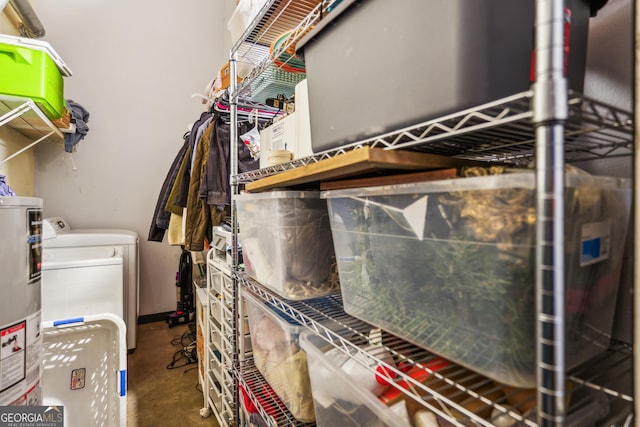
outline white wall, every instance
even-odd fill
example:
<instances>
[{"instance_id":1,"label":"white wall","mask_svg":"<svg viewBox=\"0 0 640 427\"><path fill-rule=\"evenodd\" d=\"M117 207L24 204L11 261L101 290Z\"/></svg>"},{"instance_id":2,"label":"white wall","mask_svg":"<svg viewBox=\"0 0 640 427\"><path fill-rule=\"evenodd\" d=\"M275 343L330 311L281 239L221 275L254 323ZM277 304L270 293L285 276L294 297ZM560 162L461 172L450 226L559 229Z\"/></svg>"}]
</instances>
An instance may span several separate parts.
<instances>
[{"instance_id":1,"label":"white wall","mask_svg":"<svg viewBox=\"0 0 640 427\"><path fill-rule=\"evenodd\" d=\"M228 58L228 48L225 44L226 21L233 7L233 1L190 0L186 1L116 0L30 0L48 32L44 39L52 44L73 72L73 76L65 79L65 98L78 102L90 112L89 133L72 156L78 171L72 169L71 162L61 146L41 144L36 150L35 195L44 199L44 216L63 216L74 228L122 228L134 230L140 235L141 262L140 314L145 315L175 310L176 299L175 275L181 248L146 240L161 186L170 165L177 153L188 125L197 119L205 107L190 94L203 92L206 85Z\"/></svg>"}]
</instances>

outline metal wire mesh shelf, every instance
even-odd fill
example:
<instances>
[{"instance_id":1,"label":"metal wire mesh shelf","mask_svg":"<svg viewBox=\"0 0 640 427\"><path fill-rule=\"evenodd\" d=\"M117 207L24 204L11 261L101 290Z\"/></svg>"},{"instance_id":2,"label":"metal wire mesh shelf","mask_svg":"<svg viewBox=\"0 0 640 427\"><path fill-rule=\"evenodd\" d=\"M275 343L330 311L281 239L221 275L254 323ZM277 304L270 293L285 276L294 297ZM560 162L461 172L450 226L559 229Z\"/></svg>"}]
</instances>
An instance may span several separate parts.
<instances>
[{"instance_id":1,"label":"metal wire mesh shelf","mask_svg":"<svg viewBox=\"0 0 640 427\"><path fill-rule=\"evenodd\" d=\"M625 343L613 342L610 349L587 363L569 373L569 378L578 387L595 391L601 394L600 400L607 399L609 407L609 414L606 420L606 425L614 426L631 426L634 418L633 409L633 355L632 348Z\"/></svg>"},{"instance_id":2,"label":"metal wire mesh shelf","mask_svg":"<svg viewBox=\"0 0 640 427\"><path fill-rule=\"evenodd\" d=\"M506 418L520 426L536 426L535 412L524 416L524 408L531 406L534 395L513 405L513 398L519 391L506 392L503 388L487 378L458 366L452 366L436 371L429 369L439 358L428 351L382 331L382 341L385 347L393 356L401 370L376 359L375 365L382 365L399 376L394 385L403 379L409 388L395 387L408 397L454 425L468 425L493 426L501 418ZM342 308L342 297L337 295L302 301L284 301L248 277L241 275L240 279L243 287L322 337L329 343L360 361L371 360L376 357L362 348L369 342L370 334L374 327L345 313ZM630 391L620 391L617 379L628 379L629 385L623 384L622 389L631 387L631 351L625 347L618 345L582 367L571 372L570 378L573 382L572 400L568 419L578 420L591 408L594 400L606 401L606 409L624 419L632 412L632 399ZM423 369L429 374L430 379L422 383L405 374L408 367ZM435 384L437 392L431 389Z\"/></svg>"},{"instance_id":3,"label":"metal wire mesh shelf","mask_svg":"<svg viewBox=\"0 0 640 427\"><path fill-rule=\"evenodd\" d=\"M295 419L290 413L282 401L281 401L255 366L252 359L248 358L240 363L240 370L236 373L240 384L264 421L270 426L274 427L287 426L314 426L314 423L303 423Z\"/></svg>"},{"instance_id":4,"label":"metal wire mesh shelf","mask_svg":"<svg viewBox=\"0 0 640 427\"><path fill-rule=\"evenodd\" d=\"M247 92L250 88L252 83L263 73L270 68L276 59L296 44L326 12L327 3L320 0L269 0L263 7L232 49L237 55L237 62L250 64L253 69L238 86L236 91L231 95L231 99L235 99L239 94ZM269 46L286 31L292 31L287 40L270 52Z\"/></svg>"},{"instance_id":5,"label":"metal wire mesh shelf","mask_svg":"<svg viewBox=\"0 0 640 427\"><path fill-rule=\"evenodd\" d=\"M248 182L339 155L351 150L366 146L387 149L407 149L465 159L518 164L528 163L535 156L535 131L532 121L533 113L531 109L532 92L528 91L473 108L366 139L340 148L323 152L312 156L234 176L235 182ZM565 131L565 159L567 163L608 157L628 156L632 154L632 142L633 126L631 113L572 92L569 98L569 115Z\"/></svg>"},{"instance_id":6,"label":"metal wire mesh shelf","mask_svg":"<svg viewBox=\"0 0 640 427\"><path fill-rule=\"evenodd\" d=\"M24 136L33 142L4 159L0 160L0 164L5 162L43 141L63 143L64 139L62 132L58 129L53 124L44 114L31 99L26 98L10 97L4 95L0 97L0 127L5 126Z\"/></svg>"},{"instance_id":7,"label":"metal wire mesh shelf","mask_svg":"<svg viewBox=\"0 0 640 427\"><path fill-rule=\"evenodd\" d=\"M462 415L466 422L472 421L482 426L494 426L492 422L481 417L477 414L489 412L495 407L504 414L533 427L533 422L527 421L519 414L505 405L491 400L486 397L495 394L498 389L489 379L458 367L447 368L436 372L429 367L438 360L437 356L389 334L384 333L383 340L385 347L394 357L400 366L404 366L403 371L380 360L376 360L374 366L380 365L393 372L409 386L408 390L397 385L398 390L421 405L455 425L463 425L450 416L452 410ZM304 301L284 301L245 276L242 284L251 292L325 339L335 347L352 356L354 360L369 361L374 357L363 349L369 341L371 332L374 327L347 314L342 310L342 299L340 295L336 295ZM434 380L422 383L403 373L409 367L424 369ZM433 381L437 381L439 394L428 388L433 385ZM473 411L465 408L474 400ZM460 383L451 380L450 378L460 379ZM465 401L465 406L455 403Z\"/></svg>"}]
</instances>

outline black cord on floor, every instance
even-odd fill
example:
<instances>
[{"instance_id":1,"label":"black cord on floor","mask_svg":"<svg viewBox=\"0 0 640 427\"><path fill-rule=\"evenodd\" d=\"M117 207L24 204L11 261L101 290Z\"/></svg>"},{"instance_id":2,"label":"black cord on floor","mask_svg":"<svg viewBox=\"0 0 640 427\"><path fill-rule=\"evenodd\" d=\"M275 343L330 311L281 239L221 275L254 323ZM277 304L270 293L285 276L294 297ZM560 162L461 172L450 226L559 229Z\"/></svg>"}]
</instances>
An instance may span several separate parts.
<instances>
[{"instance_id":1,"label":"black cord on floor","mask_svg":"<svg viewBox=\"0 0 640 427\"><path fill-rule=\"evenodd\" d=\"M196 345L197 337L195 331L195 323L190 323L186 331L182 335L174 337L171 341L171 345L183 347L174 353L172 360L167 366L167 369L174 369L186 366L190 364L197 363L197 352Z\"/></svg>"}]
</instances>

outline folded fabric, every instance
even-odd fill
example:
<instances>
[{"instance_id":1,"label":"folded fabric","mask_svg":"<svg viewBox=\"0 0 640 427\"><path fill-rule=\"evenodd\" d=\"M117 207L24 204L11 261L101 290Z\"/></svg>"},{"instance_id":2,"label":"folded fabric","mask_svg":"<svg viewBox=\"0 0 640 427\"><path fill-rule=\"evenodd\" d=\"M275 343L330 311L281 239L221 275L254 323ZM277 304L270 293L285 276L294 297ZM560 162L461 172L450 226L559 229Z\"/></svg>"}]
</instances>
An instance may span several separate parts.
<instances>
[{"instance_id":1,"label":"folded fabric","mask_svg":"<svg viewBox=\"0 0 640 427\"><path fill-rule=\"evenodd\" d=\"M66 106L70 113L72 123L75 123L75 132L71 133L65 133L65 151L69 153L73 152L73 148L85 137L89 130L87 123L89 119L90 114L84 107L72 100L66 100L67 105Z\"/></svg>"},{"instance_id":2,"label":"folded fabric","mask_svg":"<svg viewBox=\"0 0 640 427\"><path fill-rule=\"evenodd\" d=\"M6 182L6 178L4 175L0 175L0 196L16 196L16 194L10 187Z\"/></svg>"}]
</instances>

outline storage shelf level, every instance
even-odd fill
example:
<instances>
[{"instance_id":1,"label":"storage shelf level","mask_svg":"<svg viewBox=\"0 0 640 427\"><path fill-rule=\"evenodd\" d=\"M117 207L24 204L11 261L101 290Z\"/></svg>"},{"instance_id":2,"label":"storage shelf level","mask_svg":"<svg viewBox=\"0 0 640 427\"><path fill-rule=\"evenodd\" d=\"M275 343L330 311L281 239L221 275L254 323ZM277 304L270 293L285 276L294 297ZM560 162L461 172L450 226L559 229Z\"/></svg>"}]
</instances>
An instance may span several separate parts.
<instances>
[{"instance_id":1,"label":"storage shelf level","mask_svg":"<svg viewBox=\"0 0 640 427\"><path fill-rule=\"evenodd\" d=\"M62 132L51 122L31 99L0 95L0 127L5 126L22 135L33 142L5 158L0 161L1 164L13 158L43 141L59 143L64 143L64 137Z\"/></svg>"},{"instance_id":2,"label":"storage shelf level","mask_svg":"<svg viewBox=\"0 0 640 427\"><path fill-rule=\"evenodd\" d=\"M535 418L525 416L517 410L527 406L532 401L522 400L516 406L507 403L511 395L498 393L498 387L492 380L459 367L454 367L434 372L429 368L439 357L430 352L389 334L383 332L382 343L404 369L400 370L379 359L375 364L384 366L411 385L411 390L397 387L404 395L455 425L468 425L462 423L469 422L488 427L495 425L497 416L507 417L526 426L537 426ZM347 314L342 309L342 297L338 295L302 301L283 300L246 276L241 276L242 286L323 338L332 345L348 354L355 355L354 360L371 360L374 356L362 348L370 341L369 334L374 327ZM632 361L631 351L625 345L615 344L611 349L593 360L569 373L573 383L572 396L576 396L570 407L569 416L579 417L580 412L591 405L586 400L593 398L593 392L597 392L599 400L605 400L610 408L614 408L622 419L632 413L631 381ZM438 385L438 393L430 388L431 379L422 384L406 374L407 367L424 369ZM463 413L467 419L463 422L450 416L452 412ZM481 417L480 414L493 413L492 418ZM629 384L620 385L620 379L627 379ZM457 381L452 378L464 378L464 385ZM375 369L367 367L374 375ZM456 402L465 402L464 407ZM246 374L241 370L241 378Z\"/></svg>"},{"instance_id":3,"label":"storage shelf level","mask_svg":"<svg viewBox=\"0 0 640 427\"><path fill-rule=\"evenodd\" d=\"M238 86L236 92L232 94L232 98L239 94L247 92L251 82L256 80L274 60L293 47L321 18L330 4L319 0L268 0L233 47L231 51L236 53L240 68L244 64L249 64L251 71ZM291 31L291 35L271 52L269 48L277 38L287 31Z\"/></svg>"},{"instance_id":4,"label":"storage shelf level","mask_svg":"<svg viewBox=\"0 0 640 427\"><path fill-rule=\"evenodd\" d=\"M532 122L533 112L530 107L533 93L528 91L453 114L430 120L341 147L307 157L234 176L235 183L248 182L330 158L364 146L391 150L406 149L470 160L510 163L516 165L527 163L535 157L535 129ZM569 99L569 117L565 127L565 159L567 163L611 157L631 156L633 147L633 117L631 113L616 107L588 98L576 93L571 93Z\"/></svg>"},{"instance_id":5,"label":"storage shelf level","mask_svg":"<svg viewBox=\"0 0 640 427\"><path fill-rule=\"evenodd\" d=\"M258 412L262 418L270 427L297 426L315 426L315 423L303 423L295 419L288 410L284 404L277 396L273 390L255 366L252 358L248 358L240 363L240 370L237 376L242 387L246 392L248 397L258 410Z\"/></svg>"}]
</instances>

